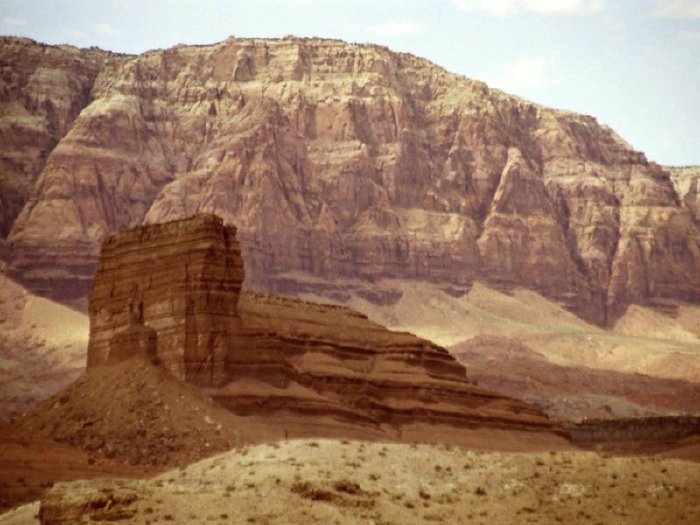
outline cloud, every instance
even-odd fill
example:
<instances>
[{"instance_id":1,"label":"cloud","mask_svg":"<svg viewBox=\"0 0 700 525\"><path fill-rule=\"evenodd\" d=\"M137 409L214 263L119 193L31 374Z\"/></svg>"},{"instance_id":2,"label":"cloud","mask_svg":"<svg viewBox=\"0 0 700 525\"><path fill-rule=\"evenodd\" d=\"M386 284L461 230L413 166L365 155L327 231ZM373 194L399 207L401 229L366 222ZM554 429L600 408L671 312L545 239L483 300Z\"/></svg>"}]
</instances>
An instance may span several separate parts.
<instances>
[{"instance_id":1,"label":"cloud","mask_svg":"<svg viewBox=\"0 0 700 525\"><path fill-rule=\"evenodd\" d=\"M603 0L525 0L524 4L526 9L542 13L593 13L603 10Z\"/></svg>"},{"instance_id":2,"label":"cloud","mask_svg":"<svg viewBox=\"0 0 700 525\"><path fill-rule=\"evenodd\" d=\"M407 21L398 21L396 22L387 22L379 24L373 24L366 27L368 31L375 34L397 36L415 34L422 32L425 28L423 24Z\"/></svg>"},{"instance_id":3,"label":"cloud","mask_svg":"<svg viewBox=\"0 0 700 525\"><path fill-rule=\"evenodd\" d=\"M483 11L494 15L505 16L516 11L520 2L517 0L454 0L455 5L461 9L469 11Z\"/></svg>"},{"instance_id":4,"label":"cloud","mask_svg":"<svg viewBox=\"0 0 700 525\"><path fill-rule=\"evenodd\" d=\"M700 0L659 0L656 2L657 6L653 13L656 17L663 18L690 19L695 19L700 18Z\"/></svg>"},{"instance_id":5,"label":"cloud","mask_svg":"<svg viewBox=\"0 0 700 525\"><path fill-rule=\"evenodd\" d=\"M603 0L453 0L454 4L461 9L473 11L480 11L499 16L505 16L525 11L534 12L544 14L553 14L594 13L603 10Z\"/></svg>"},{"instance_id":6,"label":"cloud","mask_svg":"<svg viewBox=\"0 0 700 525\"><path fill-rule=\"evenodd\" d=\"M603 17L602 21L607 27L617 32L623 31L627 29L627 23L623 19L608 15Z\"/></svg>"},{"instance_id":7,"label":"cloud","mask_svg":"<svg viewBox=\"0 0 700 525\"><path fill-rule=\"evenodd\" d=\"M540 57L524 57L513 63L504 65L493 74L484 76L483 80L492 86L503 90L510 93L518 92L540 86L545 78L546 60Z\"/></svg>"},{"instance_id":8,"label":"cloud","mask_svg":"<svg viewBox=\"0 0 700 525\"><path fill-rule=\"evenodd\" d=\"M685 32L680 32L677 36L678 40L685 41L700 41L700 31L683 31Z\"/></svg>"},{"instance_id":9,"label":"cloud","mask_svg":"<svg viewBox=\"0 0 700 525\"><path fill-rule=\"evenodd\" d=\"M79 30L71 30L70 32L69 30L69 35L74 38L80 40L88 40L90 37L89 33Z\"/></svg>"},{"instance_id":10,"label":"cloud","mask_svg":"<svg viewBox=\"0 0 700 525\"><path fill-rule=\"evenodd\" d=\"M16 27L29 25L26 19L10 16L4 16L2 19L3 24L7 26L12 26Z\"/></svg>"},{"instance_id":11,"label":"cloud","mask_svg":"<svg viewBox=\"0 0 700 525\"><path fill-rule=\"evenodd\" d=\"M95 32L102 36L111 37L116 37L121 36L122 32L108 24L103 23L99 23L94 26Z\"/></svg>"}]
</instances>

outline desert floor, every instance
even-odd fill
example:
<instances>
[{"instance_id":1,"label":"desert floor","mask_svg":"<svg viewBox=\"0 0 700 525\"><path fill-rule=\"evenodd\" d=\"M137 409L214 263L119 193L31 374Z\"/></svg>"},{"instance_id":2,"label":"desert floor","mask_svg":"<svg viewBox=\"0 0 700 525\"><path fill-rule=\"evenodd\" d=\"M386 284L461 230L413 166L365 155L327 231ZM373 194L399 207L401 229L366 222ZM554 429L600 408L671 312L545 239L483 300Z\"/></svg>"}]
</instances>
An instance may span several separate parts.
<instances>
[{"instance_id":1,"label":"desert floor","mask_svg":"<svg viewBox=\"0 0 700 525\"><path fill-rule=\"evenodd\" d=\"M146 480L100 480L57 483L44 498L42 513L52 523L80 523L79 512L88 507L84 522L108 520L140 524L170 523L353 524L445 523L504 524L524 523L659 524L700 523L700 468L697 463L651 457L616 457L590 452L508 453L471 451L449 446L404 445L326 440L297 440L240 448ZM34 503L0 516L0 524L38 523L39 506Z\"/></svg>"}]
</instances>

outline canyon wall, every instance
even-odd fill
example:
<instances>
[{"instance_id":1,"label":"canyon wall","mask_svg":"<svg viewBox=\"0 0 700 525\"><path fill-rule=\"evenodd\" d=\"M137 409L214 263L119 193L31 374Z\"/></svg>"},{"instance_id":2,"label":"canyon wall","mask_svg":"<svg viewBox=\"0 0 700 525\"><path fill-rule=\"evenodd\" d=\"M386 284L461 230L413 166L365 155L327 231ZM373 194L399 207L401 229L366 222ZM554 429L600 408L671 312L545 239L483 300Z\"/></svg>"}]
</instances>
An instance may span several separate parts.
<instances>
[{"instance_id":1,"label":"canyon wall","mask_svg":"<svg viewBox=\"0 0 700 525\"><path fill-rule=\"evenodd\" d=\"M678 301L700 302L700 235L688 207L683 205L667 173L591 117L542 107L449 72L423 59L372 45L354 45L332 40L287 38L279 40L231 39L211 46L179 46L135 56L109 56L102 60L82 110L48 155L31 193L5 242L10 274L35 291L67 302L80 303L90 287L102 238L125 227L183 218L198 212L213 212L237 226L251 290L304 293L306 275L330 284L343 278L376 283L376 297L392 296L379 283L383 277L431 281L462 294L476 278L502 290L525 285L555 299L588 320L602 324L616 319L631 302L672 309ZM38 48L39 44L3 39L0 46ZM18 59L11 59L10 70L21 69Z\"/></svg>"},{"instance_id":2,"label":"canyon wall","mask_svg":"<svg viewBox=\"0 0 700 525\"><path fill-rule=\"evenodd\" d=\"M37 44L28 39L2 38L0 45L0 238L5 238L30 195L51 151L68 132L74 120L89 102L91 91L97 74L104 62L112 54L98 49L81 50L68 46L50 46Z\"/></svg>"}]
</instances>

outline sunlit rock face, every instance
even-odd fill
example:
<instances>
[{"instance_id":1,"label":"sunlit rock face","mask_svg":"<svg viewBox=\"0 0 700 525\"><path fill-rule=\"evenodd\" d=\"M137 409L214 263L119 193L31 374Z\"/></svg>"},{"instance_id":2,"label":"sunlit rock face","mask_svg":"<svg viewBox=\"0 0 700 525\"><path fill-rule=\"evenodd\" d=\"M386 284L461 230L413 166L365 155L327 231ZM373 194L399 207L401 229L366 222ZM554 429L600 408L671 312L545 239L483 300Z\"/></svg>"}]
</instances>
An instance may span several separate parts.
<instances>
[{"instance_id":1,"label":"sunlit rock face","mask_svg":"<svg viewBox=\"0 0 700 525\"><path fill-rule=\"evenodd\" d=\"M465 369L443 348L410 334L393 332L348 309L335 306L308 304L294 299L248 294L238 305L244 270L235 228L214 215L199 214L187 219L132 228L103 241L94 287L89 295L90 337L88 352L88 379L98 370L140 357L171 372L176 379L207 388L216 401L237 415L275 418L280 412L300 418L294 425L307 430L326 425L331 431L367 437L401 439L424 434L421 425L439 425L455 441L463 429L488 428L540 434L546 439L562 439L567 435L539 410L523 402L478 388L467 381Z\"/></svg>"},{"instance_id":2,"label":"sunlit rock face","mask_svg":"<svg viewBox=\"0 0 700 525\"><path fill-rule=\"evenodd\" d=\"M700 223L700 193L698 189L698 184L700 177L700 166L687 166L683 167L667 167L675 187L684 204L688 209L696 224Z\"/></svg>"},{"instance_id":3,"label":"sunlit rock face","mask_svg":"<svg viewBox=\"0 0 700 525\"><path fill-rule=\"evenodd\" d=\"M700 302L700 238L696 226L665 172L591 117L541 107L448 72L427 61L380 47L317 39L230 39L212 46L180 46L136 56L108 56L101 63L83 108L52 150L6 242L11 275L38 292L67 301L80 301L90 288L102 238L125 227L184 218L198 212L214 212L237 227L251 290L302 293L307 285L301 274L330 283L341 278L377 282L384 277L432 281L463 293L476 278L502 290L524 285L560 302L588 320L603 324L617 318L631 302L670 307L678 300ZM382 301L392 295L378 284L371 292Z\"/></svg>"},{"instance_id":4,"label":"sunlit rock face","mask_svg":"<svg viewBox=\"0 0 700 525\"><path fill-rule=\"evenodd\" d=\"M98 72L110 53L98 49L82 50L68 46L50 46L37 44L26 38L0 38L0 200L0 239L7 236L16 218L29 197L50 153L61 139L67 134L75 119L89 102L90 93Z\"/></svg>"},{"instance_id":5,"label":"sunlit rock face","mask_svg":"<svg viewBox=\"0 0 700 525\"><path fill-rule=\"evenodd\" d=\"M90 325L90 338L88 350L88 368L108 362L117 362L138 355L163 364L179 379L210 386L223 384L226 379L226 363L233 339L240 331L240 319L237 308L244 272L235 226L224 226L221 220L211 215L200 215L189 219L142 227L136 227L108 238L103 244L94 285L89 297Z\"/></svg>"}]
</instances>

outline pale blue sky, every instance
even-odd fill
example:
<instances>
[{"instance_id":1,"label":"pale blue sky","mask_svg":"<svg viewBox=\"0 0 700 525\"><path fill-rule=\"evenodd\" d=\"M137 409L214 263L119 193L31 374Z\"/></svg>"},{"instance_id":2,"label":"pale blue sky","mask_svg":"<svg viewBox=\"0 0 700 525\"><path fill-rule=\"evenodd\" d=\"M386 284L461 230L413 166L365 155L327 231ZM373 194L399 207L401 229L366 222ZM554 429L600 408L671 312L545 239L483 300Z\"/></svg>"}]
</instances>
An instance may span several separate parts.
<instances>
[{"instance_id":1,"label":"pale blue sky","mask_svg":"<svg viewBox=\"0 0 700 525\"><path fill-rule=\"evenodd\" d=\"M485 81L490 85L544 105L594 115L654 161L672 165L700 164L700 0L229 0L0 0L0 34L25 36L50 44L68 43L82 47L93 45L115 51L133 53L180 44L211 44L232 36L247 37L318 36L357 42L374 42L427 58L453 72Z\"/></svg>"}]
</instances>

